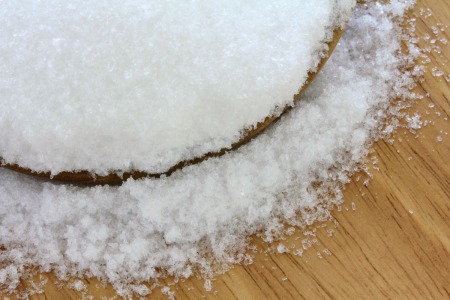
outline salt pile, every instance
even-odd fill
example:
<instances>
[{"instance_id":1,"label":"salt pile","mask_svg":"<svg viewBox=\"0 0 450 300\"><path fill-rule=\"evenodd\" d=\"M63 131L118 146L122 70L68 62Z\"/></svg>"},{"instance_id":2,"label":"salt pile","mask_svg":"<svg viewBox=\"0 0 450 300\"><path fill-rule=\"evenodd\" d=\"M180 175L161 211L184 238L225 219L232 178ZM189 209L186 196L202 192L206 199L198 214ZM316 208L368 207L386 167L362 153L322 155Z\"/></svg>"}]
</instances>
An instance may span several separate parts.
<instances>
[{"instance_id":1,"label":"salt pile","mask_svg":"<svg viewBox=\"0 0 450 300\"><path fill-rule=\"evenodd\" d=\"M394 116L407 100L414 97L407 88L414 82L411 74L404 67L411 63L411 57L399 56L401 33L400 23L405 11L414 2L404 0L383 4L376 2L358 5L347 30L331 59L304 96L298 106L258 138L236 151L178 171L171 176L159 179L129 180L119 187L93 187L85 188L39 181L7 170L0 170L0 246L0 284L13 290L17 285L19 278L25 274L27 266L39 266L42 271L54 271L61 279L70 276L96 276L112 284L121 296L136 291L144 296L150 290L132 285L169 274L180 277L187 277L198 271L208 278L226 270L230 264L242 262L248 236L257 232L268 241L281 236L284 222L294 225L310 224L327 218L333 205L342 202L342 186L349 181L349 175L358 170L369 150L370 142L394 131L395 121L386 126L386 120ZM393 98L399 99L394 109L391 102Z\"/></svg>"},{"instance_id":2,"label":"salt pile","mask_svg":"<svg viewBox=\"0 0 450 300\"><path fill-rule=\"evenodd\" d=\"M102 175L115 171L137 170L160 174L180 162L228 147L239 140L244 131L251 128L268 116L279 114L286 105L292 104L294 96L327 51L326 42L333 38L333 29L343 26L350 16L355 0L277 1L260 1L249 3L238 1L164 1L150 0L108 1L53 1L18 0L0 2L0 86L2 92L0 116L0 156L7 162L37 171L50 171L53 175L63 171L87 170Z\"/></svg>"}]
</instances>

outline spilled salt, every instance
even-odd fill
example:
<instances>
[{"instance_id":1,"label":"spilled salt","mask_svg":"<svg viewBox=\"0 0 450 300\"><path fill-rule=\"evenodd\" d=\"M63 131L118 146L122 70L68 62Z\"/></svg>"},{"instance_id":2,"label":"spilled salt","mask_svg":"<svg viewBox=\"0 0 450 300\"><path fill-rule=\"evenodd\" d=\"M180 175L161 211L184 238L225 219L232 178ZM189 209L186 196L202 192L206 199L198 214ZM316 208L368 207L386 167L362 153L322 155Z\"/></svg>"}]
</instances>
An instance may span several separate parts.
<instances>
[{"instance_id":1,"label":"spilled salt","mask_svg":"<svg viewBox=\"0 0 450 300\"><path fill-rule=\"evenodd\" d=\"M176 292L174 292L169 288L171 287L166 286L162 288L161 289L162 294L167 296L170 299L174 299L175 293Z\"/></svg>"},{"instance_id":2,"label":"spilled salt","mask_svg":"<svg viewBox=\"0 0 450 300\"><path fill-rule=\"evenodd\" d=\"M290 252L288 248L286 248L286 246L282 244L278 244L277 248L277 252L280 253L288 253Z\"/></svg>"},{"instance_id":3,"label":"spilled salt","mask_svg":"<svg viewBox=\"0 0 450 300\"><path fill-rule=\"evenodd\" d=\"M322 252L327 255L330 256L332 255L332 252L328 249L324 249Z\"/></svg>"},{"instance_id":4,"label":"spilled salt","mask_svg":"<svg viewBox=\"0 0 450 300\"><path fill-rule=\"evenodd\" d=\"M16 0L0 2L0 106L0 156L8 163L15 163L36 171L51 171L52 175L62 171L87 170L101 175L113 171L139 170L160 174L179 162L228 147L239 140L244 130L251 128L268 116L280 114L282 108L293 103L293 98L305 81L309 71L314 71L327 49L326 43L333 37L333 29L343 26L350 16L355 0L277 1L174 1L140 0L116 1L89 1L85 0L55 1Z\"/></svg>"},{"instance_id":5,"label":"spilled salt","mask_svg":"<svg viewBox=\"0 0 450 300\"><path fill-rule=\"evenodd\" d=\"M360 164L369 153L369 143L385 134L381 125L394 113L390 99L399 99L395 106L401 109L403 101L415 97L407 90L412 80L410 72L402 71L411 58L399 57L401 17L413 1L392 1L389 5L381 2L358 5L351 22L337 49L327 65L305 94L298 106L258 138L238 150L219 158L212 158L198 165L190 166L161 179L129 180L119 187L80 187L69 185L59 185L34 179L6 170L0 169L0 284L13 291L26 271L26 266L38 266L42 272L52 271L63 280L68 275L93 276L112 284L119 295L147 295L150 290L133 288L136 284L170 275L182 278L200 272L206 279L205 288L211 290L211 277L228 269L226 265L243 262L249 234L259 233L266 241L272 241L284 233L284 221L300 226L327 219L331 205L342 203L342 187L351 173L360 169ZM302 249L293 250L294 255L302 255L303 251L319 244L312 231L311 238L302 241ZM172 293L165 286L163 292Z\"/></svg>"},{"instance_id":6,"label":"spilled salt","mask_svg":"<svg viewBox=\"0 0 450 300\"><path fill-rule=\"evenodd\" d=\"M416 114L415 112L413 116L408 116L407 115L406 120L408 124L408 128L409 128L413 130L419 129L422 127L423 123L422 119L421 121L421 117L417 112Z\"/></svg>"},{"instance_id":7,"label":"spilled salt","mask_svg":"<svg viewBox=\"0 0 450 300\"><path fill-rule=\"evenodd\" d=\"M77 291L82 291L86 289L87 287L85 283L84 284L81 280L77 280L73 282L74 283L69 284L69 288L70 287Z\"/></svg>"},{"instance_id":8,"label":"spilled salt","mask_svg":"<svg viewBox=\"0 0 450 300\"><path fill-rule=\"evenodd\" d=\"M444 75L444 72L438 68L437 67L433 67L431 71L433 76L436 77L440 77Z\"/></svg>"}]
</instances>

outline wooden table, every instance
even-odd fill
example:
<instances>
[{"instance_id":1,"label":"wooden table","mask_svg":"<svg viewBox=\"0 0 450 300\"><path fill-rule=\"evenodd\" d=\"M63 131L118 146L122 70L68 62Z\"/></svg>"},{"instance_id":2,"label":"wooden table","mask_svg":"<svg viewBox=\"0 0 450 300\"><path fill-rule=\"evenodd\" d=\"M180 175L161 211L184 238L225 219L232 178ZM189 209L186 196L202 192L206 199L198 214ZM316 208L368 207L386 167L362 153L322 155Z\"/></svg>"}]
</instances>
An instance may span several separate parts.
<instances>
[{"instance_id":1,"label":"wooden table","mask_svg":"<svg viewBox=\"0 0 450 300\"><path fill-rule=\"evenodd\" d=\"M336 229L331 221L325 228L317 228L315 244L300 257L292 254L257 254L252 265L238 266L213 281L213 291L208 293L203 289L203 280L193 279L171 285L177 299L291 299L378 299L383 298L406 299L450 299L450 139L449 113L450 83L443 77L434 77L428 72L423 83L416 90L429 96L418 102L409 112L420 112L423 120L433 121L415 134L401 128L393 137L394 143L380 141L375 144L373 156L377 158L379 170L372 168L373 177L367 187L363 183L364 174L355 175L345 191L345 201L340 213L337 209L332 213L339 225ZM450 0L420 0L414 11L418 13L421 8L431 8L433 16L427 18L418 16L417 25L417 35L422 36L427 33L433 36L431 27L439 23L450 24ZM54 275L48 273L49 281L44 294L36 295L31 299L80 299L83 294L65 288L60 289L53 283L56 279ZM111 287L101 288L96 280L83 280L89 287L89 293L98 299L115 296ZM450 61L443 65L446 60L435 53L431 53L432 63L427 65L428 70L435 66L444 71L446 76L450 71ZM283 245L299 244L300 240L306 238L299 232L283 241ZM442 45L442 56L450 59L449 45ZM154 299L165 298L156 290L149 298ZM259 248L266 249L267 245L255 240ZM449 28L440 34L449 38ZM442 136L443 142L437 142L437 136ZM435 106L429 107L432 102Z\"/></svg>"}]
</instances>

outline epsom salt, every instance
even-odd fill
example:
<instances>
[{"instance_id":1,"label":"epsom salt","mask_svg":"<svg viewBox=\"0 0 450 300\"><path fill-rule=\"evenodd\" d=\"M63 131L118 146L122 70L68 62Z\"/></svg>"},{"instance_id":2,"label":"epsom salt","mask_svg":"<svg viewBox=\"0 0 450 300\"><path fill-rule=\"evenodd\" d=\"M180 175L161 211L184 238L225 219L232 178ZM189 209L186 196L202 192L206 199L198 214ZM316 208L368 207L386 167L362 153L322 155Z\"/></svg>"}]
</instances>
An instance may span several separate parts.
<instances>
[{"instance_id":1,"label":"epsom salt","mask_svg":"<svg viewBox=\"0 0 450 300\"><path fill-rule=\"evenodd\" d=\"M411 74L402 70L412 59L399 55L401 41L400 22L405 10L413 3L407 0L362 4L358 5L346 32L331 59L296 107L256 139L235 151L180 170L170 176L157 179L129 180L119 187L102 186L82 187L55 184L38 180L6 170L0 170L0 285L13 291L30 266L38 266L42 272L52 271L62 280L72 276L94 276L112 284L120 295L128 295L133 292L144 296L150 291L137 284L170 275L182 278L199 271L207 280L206 285L209 290L212 277L227 270L230 264L243 262L249 234L259 233L267 242L279 237L285 230L283 224L303 225L326 219L331 205L342 203L342 185L349 181L348 176L357 170L369 151L369 143L385 134L383 124L393 116L405 101L413 97L408 88L412 81ZM123 67L103 60L104 67L113 69ZM128 112L139 113L139 107L129 107ZM54 93L65 94L58 86L54 86ZM296 255L302 255L303 249L291 251ZM63 111L65 106L47 108ZM109 30L111 25L106 24L100 30ZM48 38L57 38L43 29ZM64 48L64 39L55 45ZM117 23L117 27L137 25ZM292 45L293 36L289 36L288 45ZM50 113L37 117L50 118ZM313 244L313 240L303 247L308 248ZM102 96L93 91L92 97ZM398 98L394 105L389 99ZM86 125L96 120L85 120ZM19 61L20 57L7 56ZM40 51L37 47L28 51Z\"/></svg>"},{"instance_id":2,"label":"epsom salt","mask_svg":"<svg viewBox=\"0 0 450 300\"><path fill-rule=\"evenodd\" d=\"M333 36L333 29L343 26L350 16L355 0L273 1L160 1L156 0L94 1L15 0L0 2L0 106L0 156L8 163L15 163L36 171L51 171L52 175L62 171L87 170L101 175L114 171L137 170L160 174L179 162L228 147L239 140L243 132L293 102L293 97L305 81L309 70L314 70L327 48L326 44Z\"/></svg>"}]
</instances>

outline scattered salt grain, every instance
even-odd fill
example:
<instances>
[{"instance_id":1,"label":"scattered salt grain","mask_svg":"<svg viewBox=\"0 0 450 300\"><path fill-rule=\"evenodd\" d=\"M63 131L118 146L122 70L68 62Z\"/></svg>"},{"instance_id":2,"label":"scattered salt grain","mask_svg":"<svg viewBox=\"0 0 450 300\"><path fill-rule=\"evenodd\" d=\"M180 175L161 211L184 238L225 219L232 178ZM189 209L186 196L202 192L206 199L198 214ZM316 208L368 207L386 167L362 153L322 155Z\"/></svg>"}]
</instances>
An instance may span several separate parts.
<instances>
[{"instance_id":1,"label":"scattered salt grain","mask_svg":"<svg viewBox=\"0 0 450 300\"><path fill-rule=\"evenodd\" d=\"M327 255L330 256L332 255L332 252L328 249L324 249L322 252Z\"/></svg>"},{"instance_id":2,"label":"scattered salt grain","mask_svg":"<svg viewBox=\"0 0 450 300\"><path fill-rule=\"evenodd\" d=\"M168 296L169 299L171 300L175 299L175 292L171 291L170 287L166 286L162 287L161 290L162 294Z\"/></svg>"},{"instance_id":3,"label":"scattered salt grain","mask_svg":"<svg viewBox=\"0 0 450 300\"><path fill-rule=\"evenodd\" d=\"M212 283L210 279L206 279L208 280L205 280L204 285L205 290L207 291L211 291L212 287Z\"/></svg>"},{"instance_id":4,"label":"scattered salt grain","mask_svg":"<svg viewBox=\"0 0 450 300\"><path fill-rule=\"evenodd\" d=\"M437 67L433 67L431 71L432 75L435 77L440 77L444 75L444 72L438 68Z\"/></svg>"},{"instance_id":5,"label":"scattered salt grain","mask_svg":"<svg viewBox=\"0 0 450 300\"><path fill-rule=\"evenodd\" d=\"M372 141L385 135L382 131L383 123L397 116L390 99L399 99L395 106L401 108L404 101L415 98L408 90L412 75L403 68L413 59L398 55L401 48L401 16L413 1L394 1L390 5L380 1L379 5L368 3L358 6L345 34L330 60L295 108L251 143L222 157L209 159L201 164L187 167L167 177L157 179L129 180L119 187L83 187L55 184L34 179L4 169L0 169L0 244L5 248L0 248L0 284L12 292L27 271L26 266L38 266L43 271L52 271L62 279L67 279L70 274L93 276L111 284L122 297L133 293L133 285L171 275L181 279L197 273L208 279L225 270L225 265L241 262L249 241L248 236L257 233L269 242L284 234L284 223L307 224L328 219L330 207L343 203L342 187L349 175L361 169L361 164L369 153L369 146ZM303 251L319 244L312 231L293 254L302 256ZM414 128L420 123L420 117L412 116L410 121ZM211 280L205 281L205 288L211 291ZM338 227L338 222L333 220L334 228Z\"/></svg>"},{"instance_id":6,"label":"scattered salt grain","mask_svg":"<svg viewBox=\"0 0 450 300\"><path fill-rule=\"evenodd\" d=\"M436 139L437 142L442 142L443 140L443 139L441 135L438 135Z\"/></svg>"},{"instance_id":7,"label":"scattered salt grain","mask_svg":"<svg viewBox=\"0 0 450 300\"><path fill-rule=\"evenodd\" d=\"M411 130L419 129L421 128L423 123L421 119L421 117L418 113L414 113L414 115L412 116L406 116L406 120L408 124L408 128L413 129Z\"/></svg>"},{"instance_id":8,"label":"scattered salt grain","mask_svg":"<svg viewBox=\"0 0 450 300\"><path fill-rule=\"evenodd\" d=\"M253 257L250 255L245 255L245 257L243 261L243 265L249 265L253 263Z\"/></svg>"},{"instance_id":9,"label":"scattered salt grain","mask_svg":"<svg viewBox=\"0 0 450 300\"><path fill-rule=\"evenodd\" d=\"M277 252L280 253L288 253L291 251L282 244L278 244L277 248Z\"/></svg>"},{"instance_id":10,"label":"scattered salt grain","mask_svg":"<svg viewBox=\"0 0 450 300\"><path fill-rule=\"evenodd\" d=\"M425 17L423 18L426 19L432 16L433 14L431 10L431 9L428 8L424 9L426 8L422 8L419 10L420 16L421 16Z\"/></svg>"},{"instance_id":11,"label":"scattered salt grain","mask_svg":"<svg viewBox=\"0 0 450 300\"><path fill-rule=\"evenodd\" d=\"M75 281L68 285L68 286L76 291L82 291L86 290L87 287L85 283L80 280L75 280Z\"/></svg>"},{"instance_id":12,"label":"scattered salt grain","mask_svg":"<svg viewBox=\"0 0 450 300\"><path fill-rule=\"evenodd\" d=\"M295 229L294 227L290 227L286 230L285 234L289 236L294 234L295 233Z\"/></svg>"}]
</instances>

